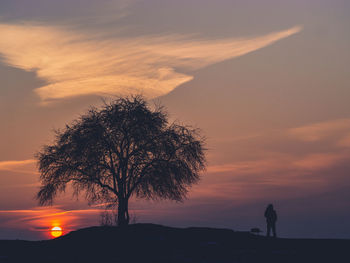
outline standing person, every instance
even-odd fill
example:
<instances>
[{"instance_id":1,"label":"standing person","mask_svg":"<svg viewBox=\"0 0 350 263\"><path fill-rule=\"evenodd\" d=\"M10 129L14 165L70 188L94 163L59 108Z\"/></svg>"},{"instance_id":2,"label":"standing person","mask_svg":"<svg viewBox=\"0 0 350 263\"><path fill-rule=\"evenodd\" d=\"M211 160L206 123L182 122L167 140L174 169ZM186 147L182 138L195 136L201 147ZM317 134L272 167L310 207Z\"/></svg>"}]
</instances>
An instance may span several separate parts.
<instances>
[{"instance_id":1,"label":"standing person","mask_svg":"<svg viewBox=\"0 0 350 263\"><path fill-rule=\"evenodd\" d=\"M276 228L277 214L275 210L274 209L272 204L269 204L266 209L264 215L266 219L267 225L267 237L270 237L271 228L272 229L273 235L273 237L276 237Z\"/></svg>"}]
</instances>

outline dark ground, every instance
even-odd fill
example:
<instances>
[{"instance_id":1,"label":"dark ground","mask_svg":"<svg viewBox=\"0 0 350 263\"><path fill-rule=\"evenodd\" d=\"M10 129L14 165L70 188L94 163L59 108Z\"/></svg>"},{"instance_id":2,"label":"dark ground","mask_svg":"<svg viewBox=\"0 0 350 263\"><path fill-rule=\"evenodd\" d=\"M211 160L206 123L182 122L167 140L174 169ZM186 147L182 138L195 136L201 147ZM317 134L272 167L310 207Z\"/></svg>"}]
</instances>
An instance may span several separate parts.
<instances>
[{"instance_id":1,"label":"dark ground","mask_svg":"<svg viewBox=\"0 0 350 263\"><path fill-rule=\"evenodd\" d=\"M30 241L6 240L0 241L0 262L45 262L49 263L60 262L113 262L132 263L136 262L149 263L163 262L168 263L197 262L206 263L251 262L291 262L295 263L306 262L310 263L327 262L350 262L350 240L320 239L276 239L259 236L244 232L237 232L226 229L202 228L173 228L150 224L135 224L124 228L114 227L94 227L82 229L53 240L39 241Z\"/></svg>"}]
</instances>

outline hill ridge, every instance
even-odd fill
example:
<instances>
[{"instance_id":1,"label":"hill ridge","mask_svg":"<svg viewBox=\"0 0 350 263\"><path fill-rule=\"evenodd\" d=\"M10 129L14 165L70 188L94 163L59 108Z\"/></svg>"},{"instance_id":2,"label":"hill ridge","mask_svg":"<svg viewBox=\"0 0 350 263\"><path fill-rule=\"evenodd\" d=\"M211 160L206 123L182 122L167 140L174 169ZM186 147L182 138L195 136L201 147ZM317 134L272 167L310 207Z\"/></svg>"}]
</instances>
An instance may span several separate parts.
<instances>
[{"instance_id":1,"label":"hill ridge","mask_svg":"<svg viewBox=\"0 0 350 263\"><path fill-rule=\"evenodd\" d=\"M64 236L52 240L12 242L8 241L0 241L0 262L124 262L132 263L137 262L164 262L189 263L248 262L350 262L348 252L350 245L350 240L268 238L245 232L222 228L196 227L178 228L153 224L135 224L124 227L102 226L95 226L73 231Z\"/></svg>"}]
</instances>

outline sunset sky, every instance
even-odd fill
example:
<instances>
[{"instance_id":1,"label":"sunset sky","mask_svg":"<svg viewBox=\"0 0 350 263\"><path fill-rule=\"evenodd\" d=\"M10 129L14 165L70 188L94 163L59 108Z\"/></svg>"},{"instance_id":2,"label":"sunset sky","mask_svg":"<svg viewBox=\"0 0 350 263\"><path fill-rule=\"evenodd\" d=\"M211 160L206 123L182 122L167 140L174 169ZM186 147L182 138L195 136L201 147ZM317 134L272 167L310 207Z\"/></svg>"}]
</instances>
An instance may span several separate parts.
<instances>
[{"instance_id":1,"label":"sunset sky","mask_svg":"<svg viewBox=\"0 0 350 263\"><path fill-rule=\"evenodd\" d=\"M350 33L350 1L344 0L126 0L0 0L0 189L0 239L26 239L33 240L50 238L48 230L55 226L62 226L64 234L75 229L99 224L101 207L88 205L83 196L77 200L68 193L59 197L52 207L39 207L34 197L40 185L34 155L44 145L52 142L54 129L62 128L92 106L100 106L103 100L131 94L142 94L152 103L159 102L166 107L171 120L200 128L207 141L208 165L200 183L192 187L185 203L132 200L130 207L135 222L149 222L173 226L202 226L226 228L245 231L257 226L265 230L264 211L267 204L273 203L278 213L277 232L280 237L309 237L350 238Z\"/></svg>"}]
</instances>

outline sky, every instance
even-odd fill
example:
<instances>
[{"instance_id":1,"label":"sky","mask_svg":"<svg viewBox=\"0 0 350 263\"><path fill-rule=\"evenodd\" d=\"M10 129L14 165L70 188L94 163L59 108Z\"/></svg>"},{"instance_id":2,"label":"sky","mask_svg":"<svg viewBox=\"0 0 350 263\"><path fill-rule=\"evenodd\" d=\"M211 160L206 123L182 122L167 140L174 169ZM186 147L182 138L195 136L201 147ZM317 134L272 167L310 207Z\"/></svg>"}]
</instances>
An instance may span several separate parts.
<instances>
[{"instance_id":1,"label":"sky","mask_svg":"<svg viewBox=\"0 0 350 263\"><path fill-rule=\"evenodd\" d=\"M20 239L37 240L50 238L49 229L54 226L61 226L64 233L80 228L100 224L101 207L87 204L84 198L72 198L69 192L57 198L53 206L40 207L34 197L40 185L34 154L45 144L52 143L54 129L60 129L83 113L91 106L100 106L103 100L140 93L151 102L161 103L168 111L170 120L199 128L206 139L208 165L199 183L191 188L185 202L132 200L130 206L133 222L145 223L149 222L178 227L201 226L227 228L245 232L256 226L265 231L264 211L268 203L273 203L278 214L277 233L281 237L350 238L350 161L350 91L349 86L350 2L345 0L216 0L146 0L61 0L1 0L0 5L0 189L0 239Z\"/></svg>"}]
</instances>

